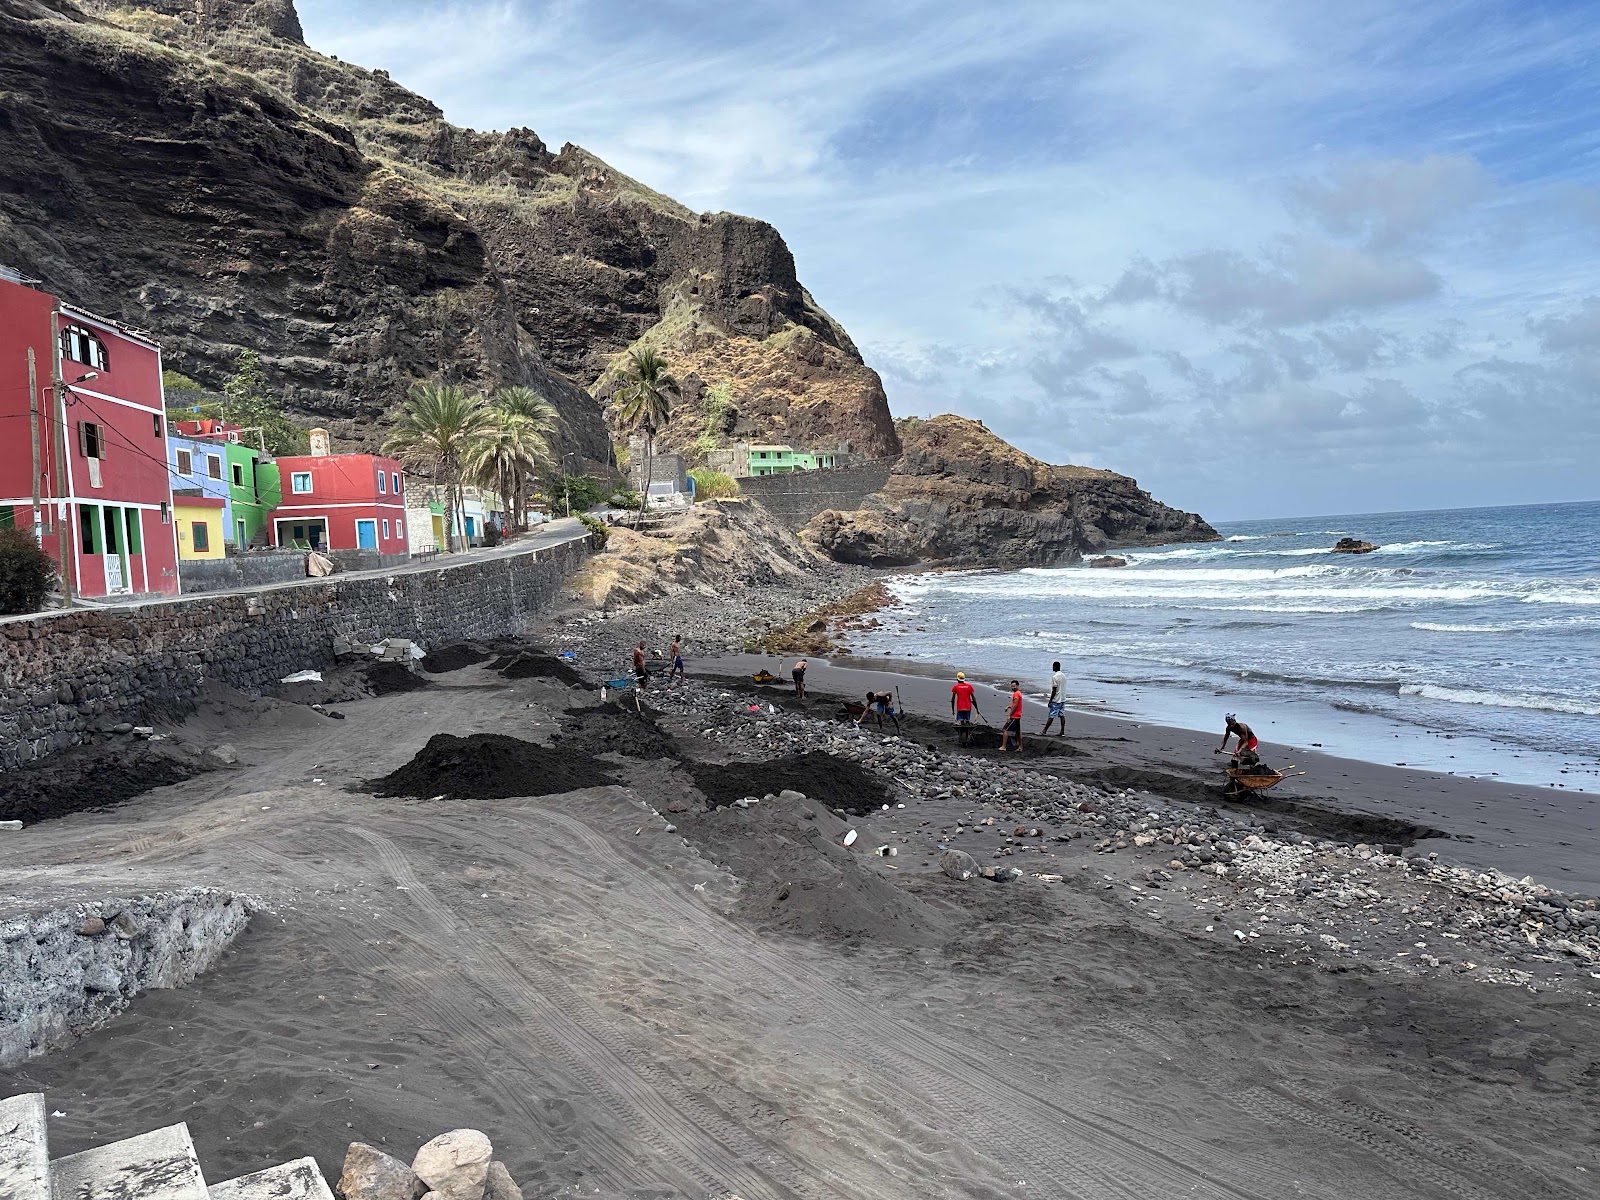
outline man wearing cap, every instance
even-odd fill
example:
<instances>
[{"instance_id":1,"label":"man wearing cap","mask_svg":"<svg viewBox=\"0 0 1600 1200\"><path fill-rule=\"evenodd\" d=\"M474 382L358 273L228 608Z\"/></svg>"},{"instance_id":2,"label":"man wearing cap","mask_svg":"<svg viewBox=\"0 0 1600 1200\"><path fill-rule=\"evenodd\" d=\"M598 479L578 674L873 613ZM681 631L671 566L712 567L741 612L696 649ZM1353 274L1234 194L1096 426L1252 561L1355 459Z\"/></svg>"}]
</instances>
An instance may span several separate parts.
<instances>
[{"instance_id":1,"label":"man wearing cap","mask_svg":"<svg viewBox=\"0 0 1600 1200\"><path fill-rule=\"evenodd\" d=\"M1235 713L1226 713L1225 718L1225 731L1221 744L1212 752L1216 755L1225 751L1230 737L1237 737L1238 741L1234 752L1233 761L1235 765L1251 766L1259 762L1258 750L1259 740L1248 725L1239 721Z\"/></svg>"},{"instance_id":2,"label":"man wearing cap","mask_svg":"<svg viewBox=\"0 0 1600 1200\"><path fill-rule=\"evenodd\" d=\"M976 709L974 688L966 679L964 672L957 671L956 682L951 690L951 708L958 726L963 727L968 726ZM967 731L963 728L962 733Z\"/></svg>"}]
</instances>

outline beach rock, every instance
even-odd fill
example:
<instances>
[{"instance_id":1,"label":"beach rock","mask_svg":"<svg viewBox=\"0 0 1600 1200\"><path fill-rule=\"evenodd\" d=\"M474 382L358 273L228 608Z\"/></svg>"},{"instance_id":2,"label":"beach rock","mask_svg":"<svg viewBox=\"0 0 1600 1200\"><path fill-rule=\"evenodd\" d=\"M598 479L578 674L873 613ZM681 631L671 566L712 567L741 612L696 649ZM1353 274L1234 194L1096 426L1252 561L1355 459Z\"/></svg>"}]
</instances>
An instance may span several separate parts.
<instances>
[{"instance_id":1,"label":"beach rock","mask_svg":"<svg viewBox=\"0 0 1600 1200\"><path fill-rule=\"evenodd\" d=\"M401 1161L368 1144L353 1141L348 1148L342 1174L335 1188L336 1194L343 1200L419 1200L428 1190L428 1185Z\"/></svg>"},{"instance_id":2,"label":"beach rock","mask_svg":"<svg viewBox=\"0 0 1600 1200\"><path fill-rule=\"evenodd\" d=\"M1341 537L1331 551L1337 553L1360 554L1370 553L1380 548L1374 544L1351 537Z\"/></svg>"},{"instance_id":3,"label":"beach rock","mask_svg":"<svg viewBox=\"0 0 1600 1200\"><path fill-rule=\"evenodd\" d=\"M1128 566L1128 559L1119 556L1103 555L1089 558L1085 565L1092 568L1116 568Z\"/></svg>"},{"instance_id":4,"label":"beach rock","mask_svg":"<svg viewBox=\"0 0 1600 1200\"><path fill-rule=\"evenodd\" d=\"M958 880L965 881L976 877L981 873L979 865L971 855L959 850L947 849L941 853L939 860L940 869L947 875Z\"/></svg>"},{"instance_id":5,"label":"beach rock","mask_svg":"<svg viewBox=\"0 0 1600 1200\"><path fill-rule=\"evenodd\" d=\"M520 1188L514 1181L505 1164L499 1161L492 1161L486 1178L485 1200L523 1200L523 1194Z\"/></svg>"},{"instance_id":6,"label":"beach rock","mask_svg":"<svg viewBox=\"0 0 1600 1200\"><path fill-rule=\"evenodd\" d=\"M103 936L107 930L106 922L98 916L89 916L80 926L77 931L80 936L91 937Z\"/></svg>"},{"instance_id":7,"label":"beach rock","mask_svg":"<svg viewBox=\"0 0 1600 1200\"><path fill-rule=\"evenodd\" d=\"M232 765L238 763L238 754L231 744L223 743L206 750L206 756L223 765Z\"/></svg>"},{"instance_id":8,"label":"beach rock","mask_svg":"<svg viewBox=\"0 0 1600 1200\"><path fill-rule=\"evenodd\" d=\"M492 1159L492 1146L488 1137L480 1131L469 1129L457 1129L434 1138L419 1149L411 1168L440 1200L484 1200L489 1166Z\"/></svg>"}]
</instances>

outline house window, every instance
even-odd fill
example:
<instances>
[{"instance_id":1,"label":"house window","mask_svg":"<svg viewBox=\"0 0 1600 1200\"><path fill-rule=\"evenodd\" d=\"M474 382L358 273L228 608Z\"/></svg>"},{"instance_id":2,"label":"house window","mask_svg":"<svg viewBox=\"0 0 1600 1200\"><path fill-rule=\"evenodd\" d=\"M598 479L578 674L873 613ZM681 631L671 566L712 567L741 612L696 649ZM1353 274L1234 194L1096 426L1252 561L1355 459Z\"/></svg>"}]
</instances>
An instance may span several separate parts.
<instances>
[{"instance_id":1,"label":"house window","mask_svg":"<svg viewBox=\"0 0 1600 1200\"><path fill-rule=\"evenodd\" d=\"M104 343L90 330L80 325L67 325L60 334L62 357L98 370L108 370L108 357Z\"/></svg>"},{"instance_id":2,"label":"house window","mask_svg":"<svg viewBox=\"0 0 1600 1200\"><path fill-rule=\"evenodd\" d=\"M300 494L310 493L312 489L311 472L291 472L291 488L293 493Z\"/></svg>"},{"instance_id":3,"label":"house window","mask_svg":"<svg viewBox=\"0 0 1600 1200\"><path fill-rule=\"evenodd\" d=\"M177 473L181 475L191 475L193 472L192 455L190 451L182 449L178 449L175 456Z\"/></svg>"},{"instance_id":4,"label":"house window","mask_svg":"<svg viewBox=\"0 0 1600 1200\"><path fill-rule=\"evenodd\" d=\"M234 487L242 487L244 484L242 464L238 463L230 463L232 483Z\"/></svg>"},{"instance_id":5,"label":"house window","mask_svg":"<svg viewBox=\"0 0 1600 1200\"><path fill-rule=\"evenodd\" d=\"M209 530L207 524L202 521L193 521L191 525L191 542L194 552L205 552L209 550Z\"/></svg>"},{"instance_id":6,"label":"house window","mask_svg":"<svg viewBox=\"0 0 1600 1200\"><path fill-rule=\"evenodd\" d=\"M207 473L210 478L220 480L222 477L222 461L220 456L212 455L207 455Z\"/></svg>"},{"instance_id":7,"label":"house window","mask_svg":"<svg viewBox=\"0 0 1600 1200\"><path fill-rule=\"evenodd\" d=\"M378 492L384 495L387 491L387 484L385 472L379 471L377 475Z\"/></svg>"},{"instance_id":8,"label":"house window","mask_svg":"<svg viewBox=\"0 0 1600 1200\"><path fill-rule=\"evenodd\" d=\"M395 523L395 537L403 540L406 536L405 532L404 521L397 519Z\"/></svg>"},{"instance_id":9,"label":"house window","mask_svg":"<svg viewBox=\"0 0 1600 1200\"><path fill-rule=\"evenodd\" d=\"M160 505L160 510L161 520L163 524L171 524L171 510L168 502L163 501Z\"/></svg>"},{"instance_id":10,"label":"house window","mask_svg":"<svg viewBox=\"0 0 1600 1200\"><path fill-rule=\"evenodd\" d=\"M401 494L401 478L398 472L391 472L392 490L395 495Z\"/></svg>"},{"instance_id":11,"label":"house window","mask_svg":"<svg viewBox=\"0 0 1600 1200\"><path fill-rule=\"evenodd\" d=\"M164 437L163 418L159 415L152 414L153 426L153 435L158 439Z\"/></svg>"},{"instance_id":12,"label":"house window","mask_svg":"<svg viewBox=\"0 0 1600 1200\"><path fill-rule=\"evenodd\" d=\"M390 537L390 519L382 519L382 530L383 538L387 541Z\"/></svg>"},{"instance_id":13,"label":"house window","mask_svg":"<svg viewBox=\"0 0 1600 1200\"><path fill-rule=\"evenodd\" d=\"M95 511L91 506L78 506L80 548L83 554L100 553L97 525L95 518Z\"/></svg>"},{"instance_id":14,"label":"house window","mask_svg":"<svg viewBox=\"0 0 1600 1200\"><path fill-rule=\"evenodd\" d=\"M78 438L80 454L85 458L103 459L105 446L103 427L98 423L83 421L78 425Z\"/></svg>"}]
</instances>

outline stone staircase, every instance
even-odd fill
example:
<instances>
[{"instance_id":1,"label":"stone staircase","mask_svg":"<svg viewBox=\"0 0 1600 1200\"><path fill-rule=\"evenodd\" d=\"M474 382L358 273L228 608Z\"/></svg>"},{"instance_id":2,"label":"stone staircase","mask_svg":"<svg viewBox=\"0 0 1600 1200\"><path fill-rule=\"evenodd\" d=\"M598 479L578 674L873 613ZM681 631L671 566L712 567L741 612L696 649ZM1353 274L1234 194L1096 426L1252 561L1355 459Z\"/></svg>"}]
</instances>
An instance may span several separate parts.
<instances>
[{"instance_id":1,"label":"stone staircase","mask_svg":"<svg viewBox=\"0 0 1600 1200\"><path fill-rule=\"evenodd\" d=\"M210 1186L205 1182L187 1126L181 1123L52 1160L49 1156L45 1096L36 1092L0 1100L0 1200L335 1200L314 1159L307 1157Z\"/></svg>"}]
</instances>

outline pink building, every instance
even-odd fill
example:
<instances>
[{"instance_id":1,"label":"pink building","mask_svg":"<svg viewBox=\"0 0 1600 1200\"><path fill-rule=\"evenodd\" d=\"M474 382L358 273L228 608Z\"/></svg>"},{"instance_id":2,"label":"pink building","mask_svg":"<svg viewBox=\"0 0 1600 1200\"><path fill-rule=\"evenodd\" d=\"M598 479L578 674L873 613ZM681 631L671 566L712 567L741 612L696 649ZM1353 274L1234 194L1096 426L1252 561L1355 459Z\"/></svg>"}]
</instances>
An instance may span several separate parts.
<instances>
[{"instance_id":1,"label":"pink building","mask_svg":"<svg viewBox=\"0 0 1600 1200\"><path fill-rule=\"evenodd\" d=\"M0 522L34 529L73 594L87 596L147 593L176 594L180 586L167 464L161 357L158 345L142 334L57 299L5 268L0 268Z\"/></svg>"}]
</instances>

